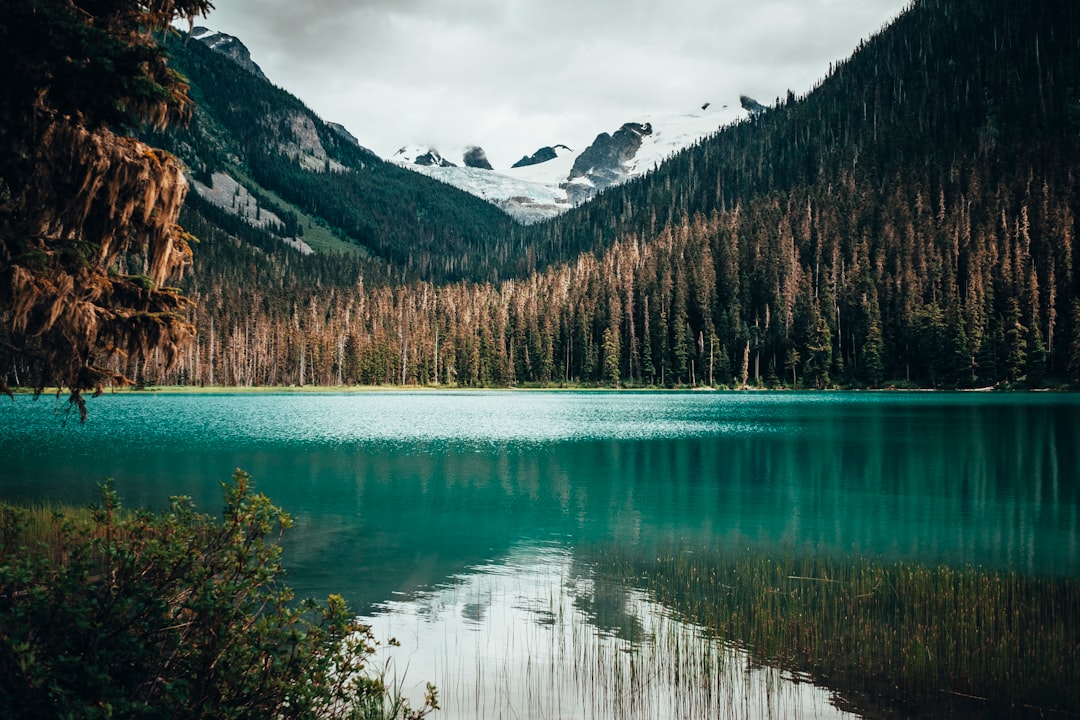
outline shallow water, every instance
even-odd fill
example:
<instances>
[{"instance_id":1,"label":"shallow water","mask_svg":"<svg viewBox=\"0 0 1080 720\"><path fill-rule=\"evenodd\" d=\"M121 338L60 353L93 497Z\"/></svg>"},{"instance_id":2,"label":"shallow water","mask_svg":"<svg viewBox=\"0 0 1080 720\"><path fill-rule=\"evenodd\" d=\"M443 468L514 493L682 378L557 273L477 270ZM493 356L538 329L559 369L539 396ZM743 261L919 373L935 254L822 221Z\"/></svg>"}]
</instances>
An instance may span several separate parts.
<instances>
[{"instance_id":1,"label":"shallow water","mask_svg":"<svg viewBox=\"0 0 1080 720\"><path fill-rule=\"evenodd\" d=\"M0 407L0 497L85 502L95 499L95 484L110 476L128 505L162 506L170 495L191 495L202 510L215 511L221 503L220 483L238 466L253 474L257 487L294 515L297 524L285 541L289 583L303 596L339 592L382 630L412 627L423 642L409 650L409 680L432 679L443 686L444 718L524 715L523 701L535 717L649 717L649 703L691 702L657 677L635 707L612 705L627 679L596 680L588 698L567 690L567 657L536 647L580 635L572 652L605 658L651 658L647 639L620 650L618 634L584 611L563 612L564 628L548 623L555 607L580 606L591 579L578 551L595 544L744 543L983 565L1037 574L1080 576L1080 397L1050 394L501 392L325 394L126 394L93 399L86 425L64 415L65 402L21 397ZM623 597L621 625L668 636L694 632L632 592ZM787 686L778 675L764 681L793 697L787 712L763 712L782 718L803 707L804 684ZM761 699L758 689L736 697L713 693L741 712ZM710 699L697 698L693 716L722 716ZM813 713L831 711L826 698L812 694ZM538 666L555 669L539 680ZM538 596L552 606L537 611Z\"/></svg>"}]
</instances>

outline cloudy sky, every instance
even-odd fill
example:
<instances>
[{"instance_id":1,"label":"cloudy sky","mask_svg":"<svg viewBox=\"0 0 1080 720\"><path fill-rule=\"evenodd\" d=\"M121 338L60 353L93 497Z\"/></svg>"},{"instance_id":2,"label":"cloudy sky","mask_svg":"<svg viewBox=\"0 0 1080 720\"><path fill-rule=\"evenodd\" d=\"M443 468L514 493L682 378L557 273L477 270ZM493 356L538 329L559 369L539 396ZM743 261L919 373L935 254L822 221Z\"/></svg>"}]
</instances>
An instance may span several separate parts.
<instances>
[{"instance_id":1,"label":"cloudy sky","mask_svg":"<svg viewBox=\"0 0 1080 720\"><path fill-rule=\"evenodd\" d=\"M215 0L216 10L197 23L241 38L270 80L293 93L325 119L342 123L366 146L386 157L407 143L429 144L448 152L467 145L481 145L497 170L545 145L561 143L576 147L641 116L689 112L705 103L736 104L741 93L767 104L790 89L801 95L826 73L830 63L848 57L861 39L873 34L903 10L909 0L468 0Z\"/></svg>"}]
</instances>

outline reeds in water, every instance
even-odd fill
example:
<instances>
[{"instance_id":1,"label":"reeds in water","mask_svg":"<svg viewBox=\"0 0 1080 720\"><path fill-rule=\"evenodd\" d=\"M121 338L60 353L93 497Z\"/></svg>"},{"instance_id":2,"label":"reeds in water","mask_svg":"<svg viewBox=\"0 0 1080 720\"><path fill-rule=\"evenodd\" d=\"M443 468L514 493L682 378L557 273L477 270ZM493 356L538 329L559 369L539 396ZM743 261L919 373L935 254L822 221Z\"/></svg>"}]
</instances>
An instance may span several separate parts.
<instances>
[{"instance_id":1,"label":"reeds in water","mask_svg":"<svg viewBox=\"0 0 1080 720\"><path fill-rule=\"evenodd\" d=\"M745 649L720 641L711 630L683 620L636 589L611 576L597 577L588 563L581 563L568 551L524 546L505 562L474 568L449 585L386 605L382 615L364 619L382 636L394 635L401 644L382 652L389 677L431 678L439 688L442 720L502 718L577 720L654 720L658 718L738 718L742 720L849 717L835 706L832 695L785 670L758 664ZM422 686L408 680L400 685L419 698Z\"/></svg>"},{"instance_id":2,"label":"reeds in water","mask_svg":"<svg viewBox=\"0 0 1080 720\"><path fill-rule=\"evenodd\" d=\"M865 712L898 709L923 716L1080 714L1080 579L1037 577L971 567L930 566L914 562L839 558L816 553L742 548L640 550L612 547L595 551L597 578L607 576L613 582L633 582L655 600L686 619L746 648L758 662L803 673L843 695L855 709Z\"/></svg>"}]
</instances>

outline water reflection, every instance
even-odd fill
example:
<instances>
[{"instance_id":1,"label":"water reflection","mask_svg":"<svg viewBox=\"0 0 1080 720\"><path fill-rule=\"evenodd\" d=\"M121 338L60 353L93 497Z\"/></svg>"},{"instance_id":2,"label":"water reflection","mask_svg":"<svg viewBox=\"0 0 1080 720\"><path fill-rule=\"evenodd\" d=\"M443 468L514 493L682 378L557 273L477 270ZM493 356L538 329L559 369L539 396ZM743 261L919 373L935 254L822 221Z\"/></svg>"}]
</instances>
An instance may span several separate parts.
<instances>
[{"instance_id":1,"label":"water reflection","mask_svg":"<svg viewBox=\"0 0 1080 720\"><path fill-rule=\"evenodd\" d=\"M111 475L128 505L163 506L170 495L187 494L209 512L221 506L220 482L239 466L253 475L260 489L295 516L296 526L286 537L287 579L301 597L340 593L376 625L379 636L402 640L392 662L412 682L436 681L448 708L439 717L750 717L825 716L836 712L823 692L768 669L750 668L746 657L676 619L635 590L596 584L587 567L573 561L578 548L595 544L672 545L761 544L1010 567L1026 573L1080 576L1080 402L1073 396L899 395L893 394L395 393L333 396L115 396L95 401L88 425L62 425L48 403L22 399L0 411L0 497L91 502L96 482Z\"/></svg>"},{"instance_id":2,"label":"water reflection","mask_svg":"<svg viewBox=\"0 0 1080 720\"><path fill-rule=\"evenodd\" d=\"M832 694L779 670L754 665L745 653L722 643L697 626L679 620L638 591L618 585L601 583L566 550L553 545L523 545L512 547L503 561L473 567L444 583L409 597L379 604L365 622L372 625L377 636L397 638L401 646L380 650L378 664L389 680L419 701L428 680L440 687L441 718L560 718L571 720L602 718L853 718L836 707Z\"/></svg>"},{"instance_id":3,"label":"water reflection","mask_svg":"<svg viewBox=\"0 0 1080 720\"><path fill-rule=\"evenodd\" d=\"M114 396L95 401L88 426L60 425L44 403L21 398L1 414L0 452L6 458L0 492L7 497L59 497L81 503L93 499L95 482L112 475L129 504L163 505L171 494L186 494L211 511L221 504L218 483L239 466L297 519L286 554L293 584L304 594L339 592L361 607L438 583L467 567L501 557L518 541L596 542L752 542L1011 567L1023 572L1080 575L1078 516L1080 405L1074 396L904 395L893 394L401 393L329 396Z\"/></svg>"}]
</instances>

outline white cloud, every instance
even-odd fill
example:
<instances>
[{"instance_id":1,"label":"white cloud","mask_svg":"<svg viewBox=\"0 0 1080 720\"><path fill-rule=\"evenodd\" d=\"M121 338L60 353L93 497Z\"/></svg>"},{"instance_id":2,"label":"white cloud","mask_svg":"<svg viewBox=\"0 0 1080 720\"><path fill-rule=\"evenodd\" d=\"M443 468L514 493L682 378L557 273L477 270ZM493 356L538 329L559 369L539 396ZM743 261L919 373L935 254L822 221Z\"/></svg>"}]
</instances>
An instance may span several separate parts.
<instances>
[{"instance_id":1,"label":"white cloud","mask_svg":"<svg viewBox=\"0 0 1080 720\"><path fill-rule=\"evenodd\" d=\"M363 143L385 156L406 143L423 142L446 148L480 143L495 166L504 167L545 144L585 142L643 113L688 110L705 102L734 103L742 92L767 103L791 89L801 94L826 73L829 63L847 57L858 43L907 6L907 0L693 0L594 2L575 0L365 0L359 4L346 0L260 0L243 6L223 0L204 24L239 37L272 81L294 93L326 119L344 123Z\"/></svg>"}]
</instances>

